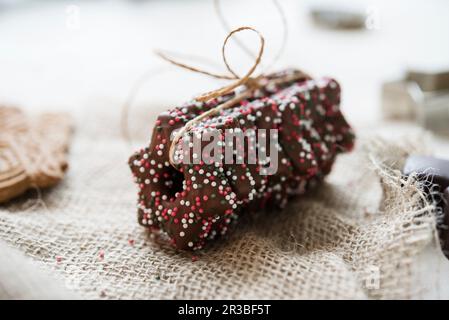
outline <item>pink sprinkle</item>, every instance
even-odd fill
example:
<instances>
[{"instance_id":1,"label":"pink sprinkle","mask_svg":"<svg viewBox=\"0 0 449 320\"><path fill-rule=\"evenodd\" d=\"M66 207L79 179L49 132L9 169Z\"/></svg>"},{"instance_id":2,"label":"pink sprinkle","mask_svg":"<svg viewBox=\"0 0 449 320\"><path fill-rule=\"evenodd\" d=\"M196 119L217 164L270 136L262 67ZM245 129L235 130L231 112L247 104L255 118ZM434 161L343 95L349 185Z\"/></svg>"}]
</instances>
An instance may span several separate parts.
<instances>
[{"instance_id":1,"label":"pink sprinkle","mask_svg":"<svg viewBox=\"0 0 449 320\"><path fill-rule=\"evenodd\" d=\"M100 260L104 259L104 255L105 255L103 250L100 250L99 253L99 259L102 259Z\"/></svg>"}]
</instances>

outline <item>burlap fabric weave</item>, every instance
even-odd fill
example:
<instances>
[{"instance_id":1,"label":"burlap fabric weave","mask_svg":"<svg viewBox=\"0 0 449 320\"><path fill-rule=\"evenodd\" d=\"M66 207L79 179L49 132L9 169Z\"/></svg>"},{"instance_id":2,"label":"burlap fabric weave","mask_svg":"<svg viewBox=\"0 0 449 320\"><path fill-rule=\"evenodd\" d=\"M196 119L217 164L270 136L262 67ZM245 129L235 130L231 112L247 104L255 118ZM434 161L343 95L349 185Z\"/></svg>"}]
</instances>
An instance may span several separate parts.
<instances>
[{"instance_id":1,"label":"burlap fabric weave","mask_svg":"<svg viewBox=\"0 0 449 320\"><path fill-rule=\"evenodd\" d=\"M399 139L393 143L382 140L360 138L354 153L340 156L330 176L315 190L291 203L284 211L260 213L245 217L227 238L218 241L203 251L194 254L174 251L157 238L152 238L136 222L136 190L126 163L131 150L120 138L111 118L91 116L78 124L77 133L71 148L70 169L64 182L52 190L42 193L35 191L7 205L0 207L0 238L35 260L41 268L50 271L70 289L84 298L191 299L242 298L246 299L339 298L412 298L418 294L414 278L413 260L425 246L435 240L435 214L432 208L423 198L413 179L403 181L398 170L409 152L423 152L412 139ZM150 132L151 124L144 124L146 132Z\"/></svg>"}]
</instances>

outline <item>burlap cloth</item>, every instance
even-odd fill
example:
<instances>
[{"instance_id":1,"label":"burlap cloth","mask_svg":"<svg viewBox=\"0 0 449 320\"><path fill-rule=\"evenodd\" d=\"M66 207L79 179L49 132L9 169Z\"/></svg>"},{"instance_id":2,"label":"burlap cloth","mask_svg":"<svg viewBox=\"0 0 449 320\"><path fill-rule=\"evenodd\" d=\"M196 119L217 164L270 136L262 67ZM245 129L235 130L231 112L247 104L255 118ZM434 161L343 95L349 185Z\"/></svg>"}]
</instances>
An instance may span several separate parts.
<instances>
[{"instance_id":1,"label":"burlap cloth","mask_svg":"<svg viewBox=\"0 0 449 320\"><path fill-rule=\"evenodd\" d=\"M35 191L5 206L0 207L0 238L33 259L43 269L50 272L81 298L191 299L242 298L246 299L339 298L416 298L420 289L414 279L414 258L430 243L435 243L435 213L432 207L422 200L422 194L412 180L402 182L398 170L409 152L424 152L415 137L399 138L394 142L372 138L359 137L356 149L353 153L340 156L331 174L319 188L290 204L286 210L254 214L242 220L230 236L195 254L174 251L155 238L151 238L137 223L135 204L137 192L126 163L131 150L120 138L117 132L118 118L105 113L101 116L90 115L79 122L71 149L70 168L64 182L54 189L40 193ZM146 121L142 126L149 132L152 124Z\"/></svg>"}]
</instances>

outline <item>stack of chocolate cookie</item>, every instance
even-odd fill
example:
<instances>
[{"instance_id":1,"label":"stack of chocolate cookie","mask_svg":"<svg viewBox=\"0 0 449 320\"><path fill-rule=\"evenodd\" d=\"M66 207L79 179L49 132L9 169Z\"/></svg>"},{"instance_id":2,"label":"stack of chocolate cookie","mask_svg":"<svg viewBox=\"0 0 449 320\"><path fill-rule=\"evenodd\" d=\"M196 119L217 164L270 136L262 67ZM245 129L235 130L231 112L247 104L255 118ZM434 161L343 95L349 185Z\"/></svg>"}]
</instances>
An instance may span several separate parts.
<instances>
[{"instance_id":1,"label":"stack of chocolate cookie","mask_svg":"<svg viewBox=\"0 0 449 320\"><path fill-rule=\"evenodd\" d=\"M317 80L304 78L299 80L278 85L272 83L255 92L253 96L198 122L176 143L174 157L177 164L176 169L171 165L169 151L172 137L174 132L199 115L233 98L236 92L204 103L191 102L161 114L156 122L150 145L134 154L130 159L129 164L139 187L138 222L152 230L160 230L166 233L175 247L181 249L200 249L209 241L227 232L231 224L246 212L259 210L269 207L284 207L289 198L302 194L311 185L322 179L330 170L337 154L351 150L354 143L354 133L340 112L340 87L335 80L327 78ZM237 138L231 141L234 152L229 156L225 150L230 144L225 134L244 133L245 140ZM210 137L217 137L213 153L204 152ZM209 136L202 140L197 151L194 138ZM255 141L253 150L244 148L245 142ZM296 70L287 70L280 74L295 74ZM264 136L270 135L270 141L260 142ZM264 154L271 153L264 157L259 156L261 150ZM249 158L256 153L254 162ZM217 158L217 149L221 156Z\"/></svg>"}]
</instances>

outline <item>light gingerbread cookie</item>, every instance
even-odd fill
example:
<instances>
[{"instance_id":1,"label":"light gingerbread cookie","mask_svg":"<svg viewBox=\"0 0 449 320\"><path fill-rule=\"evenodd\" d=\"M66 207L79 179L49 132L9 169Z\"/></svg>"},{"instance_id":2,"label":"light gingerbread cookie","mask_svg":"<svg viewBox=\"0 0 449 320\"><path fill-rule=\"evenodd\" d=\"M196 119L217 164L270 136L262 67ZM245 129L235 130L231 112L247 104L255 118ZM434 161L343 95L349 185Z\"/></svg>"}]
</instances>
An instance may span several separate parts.
<instances>
[{"instance_id":1,"label":"light gingerbread cookie","mask_svg":"<svg viewBox=\"0 0 449 320\"><path fill-rule=\"evenodd\" d=\"M71 134L73 129L71 120L68 115L59 113L51 113L32 116L27 115L16 107L0 106L0 204L22 194L30 188L46 188L56 185L63 177L68 167L67 160L67 153Z\"/></svg>"}]
</instances>

